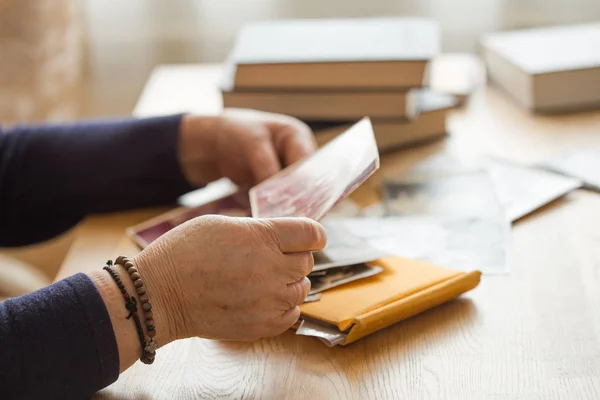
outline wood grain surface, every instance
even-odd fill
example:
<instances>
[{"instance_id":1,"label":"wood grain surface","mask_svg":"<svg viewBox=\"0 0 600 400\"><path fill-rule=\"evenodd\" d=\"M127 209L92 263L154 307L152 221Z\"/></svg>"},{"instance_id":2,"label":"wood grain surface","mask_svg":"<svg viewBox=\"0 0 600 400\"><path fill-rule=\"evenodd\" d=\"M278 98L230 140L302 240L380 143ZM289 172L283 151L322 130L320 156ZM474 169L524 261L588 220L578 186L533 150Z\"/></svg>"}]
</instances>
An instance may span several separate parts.
<instances>
[{"instance_id":1,"label":"wood grain surface","mask_svg":"<svg viewBox=\"0 0 600 400\"><path fill-rule=\"evenodd\" d=\"M201 339L188 339L173 343L160 350L153 366L138 363L123 374L117 382L97 395L99 399L193 399L197 398L332 399L598 399L600 393L600 194L579 190L521 220L513 227L509 258L511 273L507 276L485 276L477 289L461 298L374 334L346 348L327 348L314 338L295 336L291 331L277 338L248 343L227 343ZM548 117L534 117L520 110L494 88L480 88L466 109L455 112L450 121L451 138L444 143L383 156L381 171L353 196L363 207L378 200L378 180L399 173L427 154L442 150L467 158L490 155L520 162L535 162L569 149L581 146L600 147L600 112ZM97 262L122 251L133 253L136 249L124 236L124 228L157 212L151 211L92 218L85 222L63 268L65 273L98 266ZM150 110L160 109L160 102L168 102L170 91L191 84L188 79L180 80L176 68L173 75L163 72L161 87L170 89L152 94L149 86L144 97ZM190 104L200 104L202 93L196 93L188 99ZM191 66L198 78L202 76L203 66ZM139 106L136 115L146 115Z\"/></svg>"}]
</instances>

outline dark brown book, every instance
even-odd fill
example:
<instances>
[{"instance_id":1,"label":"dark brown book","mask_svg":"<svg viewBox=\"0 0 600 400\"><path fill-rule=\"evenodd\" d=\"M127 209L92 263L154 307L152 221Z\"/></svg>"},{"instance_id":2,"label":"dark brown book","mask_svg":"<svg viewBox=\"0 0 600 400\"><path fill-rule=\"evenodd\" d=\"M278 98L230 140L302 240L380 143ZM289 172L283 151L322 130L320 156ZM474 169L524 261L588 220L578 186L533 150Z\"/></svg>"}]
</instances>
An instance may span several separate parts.
<instances>
[{"instance_id":1,"label":"dark brown book","mask_svg":"<svg viewBox=\"0 0 600 400\"><path fill-rule=\"evenodd\" d=\"M226 107L255 109L270 112L290 115L306 121L317 120L336 120L347 121L353 119L359 119L365 116L373 118L388 118L401 119L414 117L416 111L415 90L411 91L343 91L321 92L280 91L262 92L234 91L222 93L224 106Z\"/></svg>"},{"instance_id":2,"label":"dark brown book","mask_svg":"<svg viewBox=\"0 0 600 400\"><path fill-rule=\"evenodd\" d=\"M443 137L447 134L446 123L447 114L459 104L454 95L439 93L428 90L421 90L418 94L417 106L418 114L414 119L409 121L403 120L371 119L379 151L382 153ZM321 146L328 142L347 129L353 123L351 121L346 123L318 122L308 123L315 133L317 143Z\"/></svg>"},{"instance_id":3,"label":"dark brown book","mask_svg":"<svg viewBox=\"0 0 600 400\"><path fill-rule=\"evenodd\" d=\"M240 32L228 60L229 74L225 89L229 91L233 89L313 89L406 88L423 86L428 62L439 51L439 26L431 20L414 18L364 18L366 19L300 20L276 21L255 23L245 26Z\"/></svg>"}]
</instances>

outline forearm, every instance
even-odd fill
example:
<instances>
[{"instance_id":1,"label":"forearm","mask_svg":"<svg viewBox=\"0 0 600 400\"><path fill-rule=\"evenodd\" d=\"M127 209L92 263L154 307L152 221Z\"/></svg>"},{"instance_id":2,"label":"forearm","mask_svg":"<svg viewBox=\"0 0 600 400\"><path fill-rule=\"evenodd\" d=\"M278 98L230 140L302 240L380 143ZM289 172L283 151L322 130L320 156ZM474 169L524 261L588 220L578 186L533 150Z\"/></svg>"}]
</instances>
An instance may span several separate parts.
<instances>
[{"instance_id":1,"label":"forearm","mask_svg":"<svg viewBox=\"0 0 600 400\"><path fill-rule=\"evenodd\" d=\"M46 239L58 234L72 226L87 214L107 212L170 203L190 188L181 171L178 156L180 116L151 119L89 122L66 125L54 125L27 127L15 127L0 136L0 245L22 245Z\"/></svg>"},{"instance_id":2,"label":"forearm","mask_svg":"<svg viewBox=\"0 0 600 400\"><path fill-rule=\"evenodd\" d=\"M128 314L123 297L116 283L106 271L96 271L89 275L98 289L109 314L118 348L120 373L124 371L141 357L141 342L136 329L134 320L126 318ZM157 298L159 294L151 275L144 273L144 282L153 307L153 318L156 324L156 335L154 339L161 347L169 343L173 340L164 305L164 295L160 294L161 298ZM114 266L113 270L118 274L128 293L138 298L132 282L124 268L120 266ZM137 301L145 337L148 338L140 303Z\"/></svg>"},{"instance_id":3,"label":"forearm","mask_svg":"<svg viewBox=\"0 0 600 400\"><path fill-rule=\"evenodd\" d=\"M128 368L140 357L141 351L141 344L135 328L133 319L126 319L128 312L125 307L124 300L116 284L106 271L98 271L90 274L90 278L92 279L98 290L106 307L113 329L117 345L119 358L119 371L122 372ZM125 278L121 281L126 285L128 293L132 293L133 287Z\"/></svg>"},{"instance_id":4,"label":"forearm","mask_svg":"<svg viewBox=\"0 0 600 400\"><path fill-rule=\"evenodd\" d=\"M78 274L31 294L0 302L0 384L2 395L8 398L85 398L114 382L119 374L131 366L141 356L141 344L133 319L128 319L123 297L115 282L106 271L98 270L86 275ZM166 311L169 304L168 294L162 291L160 284L143 262L139 265L152 302L157 334L154 339L161 347L174 340L173 328L169 323L170 312ZM114 266L129 294L135 293L132 281L122 267ZM37 384L29 385L33 380Z\"/></svg>"}]
</instances>

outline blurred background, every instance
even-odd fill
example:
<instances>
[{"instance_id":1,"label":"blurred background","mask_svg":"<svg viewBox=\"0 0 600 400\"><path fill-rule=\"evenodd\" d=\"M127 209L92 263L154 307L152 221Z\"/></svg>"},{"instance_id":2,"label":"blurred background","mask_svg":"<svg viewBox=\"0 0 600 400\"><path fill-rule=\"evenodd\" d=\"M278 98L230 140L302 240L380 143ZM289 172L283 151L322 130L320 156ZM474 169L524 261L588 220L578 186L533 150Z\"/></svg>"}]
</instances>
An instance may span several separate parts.
<instances>
[{"instance_id":1,"label":"blurred background","mask_svg":"<svg viewBox=\"0 0 600 400\"><path fill-rule=\"evenodd\" d=\"M158 64L173 63L220 62L225 58L232 45L237 30L247 21L289 18L313 18L379 16L422 16L437 19L442 27L442 51L447 52L476 52L479 37L484 33L507 29L595 21L600 19L600 0L294 0L61 0L0 0L0 121L62 120L83 117L125 115L130 113L152 68Z\"/></svg>"}]
</instances>

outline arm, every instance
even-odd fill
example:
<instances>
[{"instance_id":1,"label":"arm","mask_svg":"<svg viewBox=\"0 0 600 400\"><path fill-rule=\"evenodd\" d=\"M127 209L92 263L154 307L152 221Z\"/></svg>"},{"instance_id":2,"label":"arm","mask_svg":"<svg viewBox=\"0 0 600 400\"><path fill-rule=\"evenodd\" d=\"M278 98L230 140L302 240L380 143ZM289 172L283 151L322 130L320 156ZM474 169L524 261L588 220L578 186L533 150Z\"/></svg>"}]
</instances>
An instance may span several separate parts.
<instances>
[{"instance_id":1,"label":"arm","mask_svg":"<svg viewBox=\"0 0 600 400\"><path fill-rule=\"evenodd\" d=\"M140 356L141 346L132 321L125 318L127 314L122 296L115 283L105 271L97 271L89 275L78 274L31 294L0 302L0 386L2 390L2 398L12 399L47 398L88 398L95 392L116 381L119 374L133 364ZM164 313L158 301L154 318L162 328L155 339L166 345L173 340L169 335L168 324L162 320ZM133 286L126 273L120 273L121 278L129 293L135 293Z\"/></svg>"},{"instance_id":2,"label":"arm","mask_svg":"<svg viewBox=\"0 0 600 400\"><path fill-rule=\"evenodd\" d=\"M279 334L291 326L299 317L299 307L309 290L309 282L305 277L314 267L311 252L325 247L326 233L316 222L300 218L269 220L207 216L189 221L160 238L135 258L135 264L142 277L153 306L153 316L157 329L156 341L162 346L176 339L195 336L231 340L248 340ZM78 274L32 294L0 303L0 385L2 396L8 398L85 397L111 383L140 356L141 347L132 321L127 319L123 299L116 285L104 271L98 270L89 275ZM184 145L178 156L188 181L198 186L224 175L243 184L243 179L259 180L279 167L279 159L289 164L311 151L314 144L310 131L297 121L266 114L254 114L254 118L242 118L231 115L219 120L191 116L184 120L181 135ZM120 276L130 294L134 292L131 282L121 267ZM115 190L115 195L127 202L127 190ZM122 162L116 157L110 162Z\"/></svg>"},{"instance_id":3,"label":"arm","mask_svg":"<svg viewBox=\"0 0 600 400\"><path fill-rule=\"evenodd\" d=\"M0 305L0 383L3 398L13 399L46 398L84 398L115 381L118 376L119 355L108 312L96 287L86 275L79 274L31 294L4 301Z\"/></svg>"},{"instance_id":4,"label":"arm","mask_svg":"<svg viewBox=\"0 0 600 400\"><path fill-rule=\"evenodd\" d=\"M284 165L288 165L311 153L316 145L309 127L297 120L286 116L243 110L228 110L218 117L207 117L191 115L117 121L91 122L67 125L54 125L31 127L16 127L4 133L0 132L0 246L12 246L28 244L50 238L70 228L89 213L101 213L169 203L182 193L224 176L243 186L250 186L267 178L276 172Z\"/></svg>"},{"instance_id":5,"label":"arm","mask_svg":"<svg viewBox=\"0 0 600 400\"><path fill-rule=\"evenodd\" d=\"M87 214L117 211L131 208L166 204L174 201L176 197L191 189L182 172L178 158L179 132L182 116L172 116L136 120L132 119L117 121L89 122L73 124L36 126L17 126L0 133L0 246L22 245L48 239L72 227Z\"/></svg>"},{"instance_id":6,"label":"arm","mask_svg":"<svg viewBox=\"0 0 600 400\"><path fill-rule=\"evenodd\" d=\"M296 322L300 314L299 306L308 294L310 283L306 277L314 266L311 251L325 247L326 233L317 222L300 218L269 220L208 216L194 219L169 232L135 258L134 263L144 281L144 286L153 306L152 312L156 327L156 341L161 347L178 338L197 337L232 340L251 340L280 334ZM2 398L12 399L63 398L86 398L115 381L117 377L140 357L141 345L132 320L128 320L123 298L116 284L105 271L99 270L88 275L78 274L34 293L0 303L0 385ZM117 265L115 269L130 295L135 293L132 281L123 267ZM233 251L223 243L234 243L239 251Z\"/></svg>"}]
</instances>

